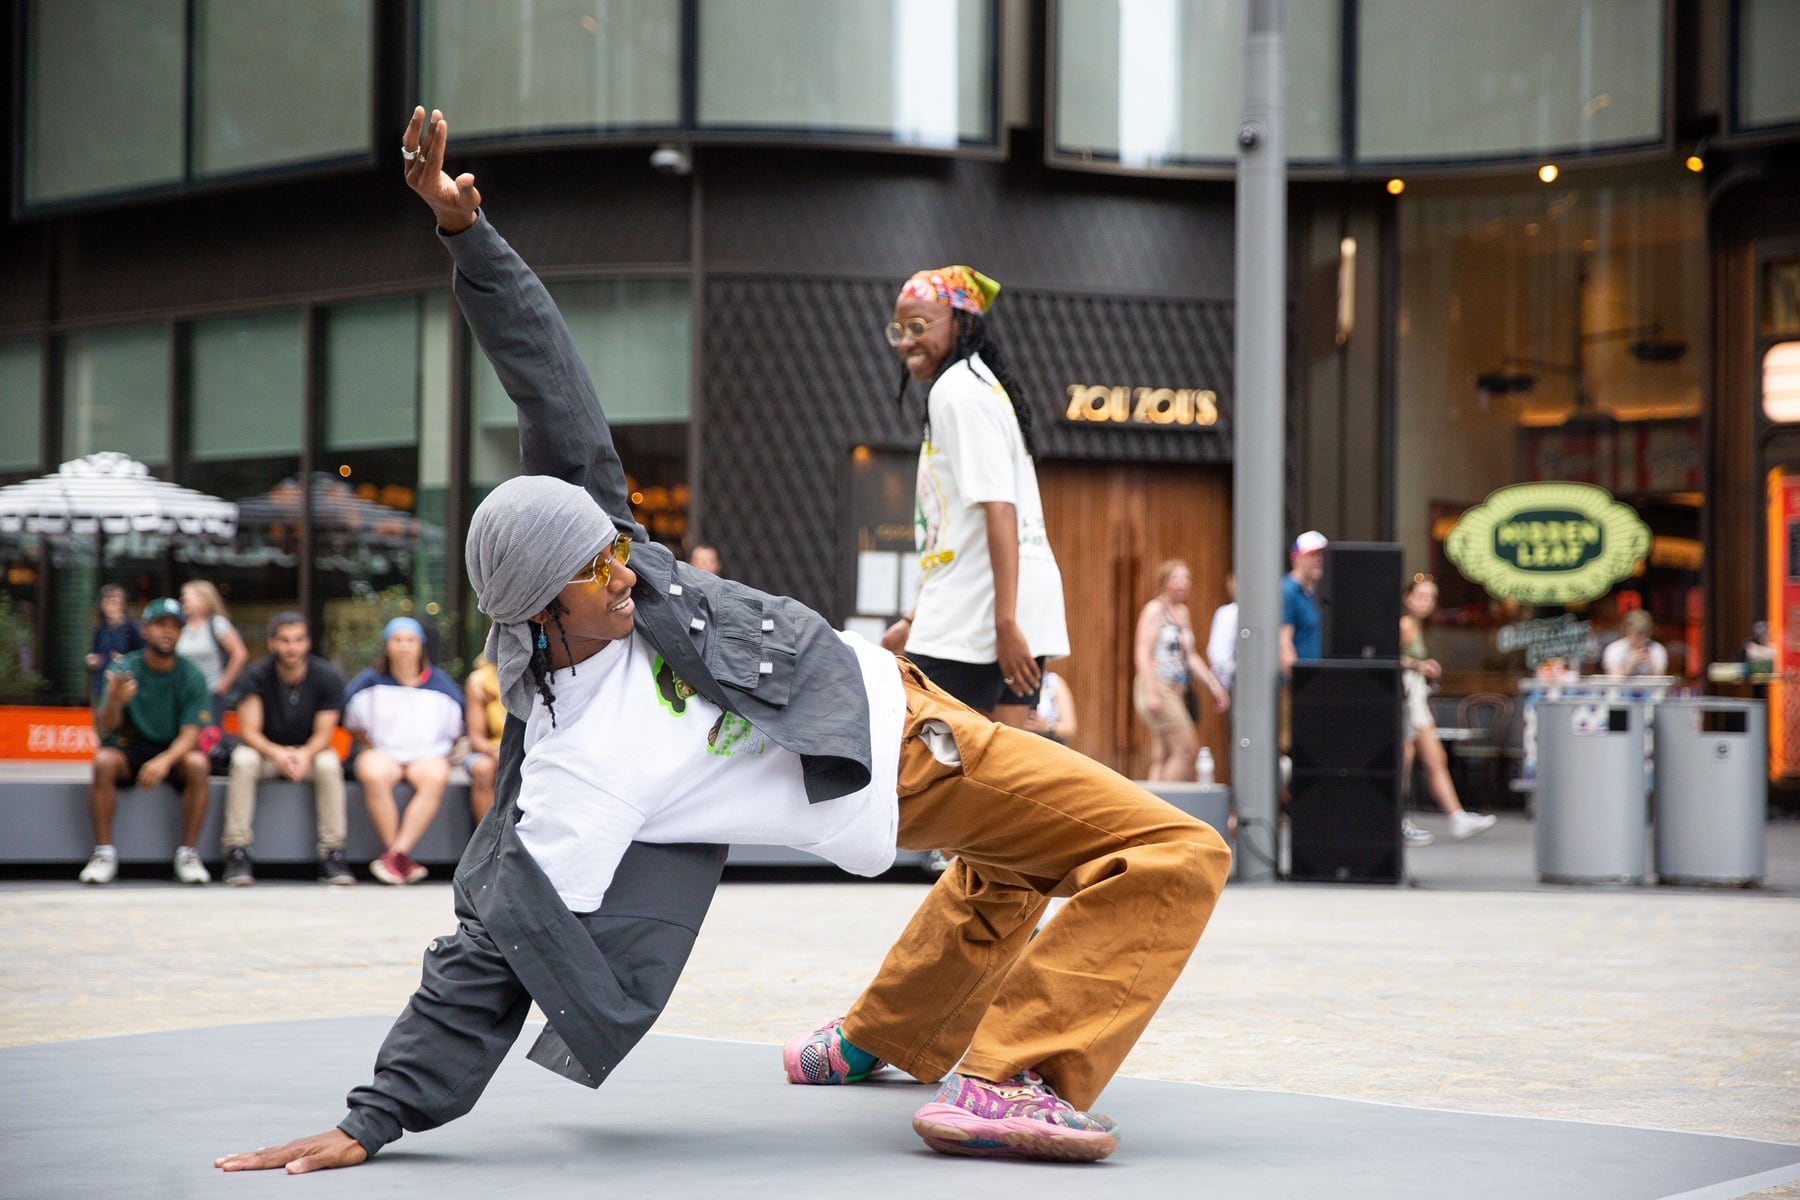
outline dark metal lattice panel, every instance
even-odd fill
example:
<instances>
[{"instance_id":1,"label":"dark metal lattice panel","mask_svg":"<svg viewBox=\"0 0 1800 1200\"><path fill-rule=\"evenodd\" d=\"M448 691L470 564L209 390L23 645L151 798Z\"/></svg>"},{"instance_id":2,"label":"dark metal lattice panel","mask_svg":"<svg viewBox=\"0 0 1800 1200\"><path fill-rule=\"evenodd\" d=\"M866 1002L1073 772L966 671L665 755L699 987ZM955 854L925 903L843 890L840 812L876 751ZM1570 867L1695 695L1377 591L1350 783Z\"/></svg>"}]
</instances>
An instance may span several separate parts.
<instances>
[{"instance_id":1,"label":"dark metal lattice panel","mask_svg":"<svg viewBox=\"0 0 1800 1200\"><path fill-rule=\"evenodd\" d=\"M918 444L923 408L922 389L910 388L903 413L894 404L901 369L880 336L900 281L714 276L706 288L701 461L694 468L704 492L705 537L719 546L734 576L766 589L791 594L836 620L846 611L850 581L849 533L843 515L849 453L857 444L907 450ZM996 312L995 336L1007 354L1032 412L1039 457L1129 462L1196 463L1228 460L1231 315L1229 303L1008 291ZM1211 388L1219 393L1221 420L1217 429L1113 427L1064 420L1070 383Z\"/></svg>"}]
</instances>

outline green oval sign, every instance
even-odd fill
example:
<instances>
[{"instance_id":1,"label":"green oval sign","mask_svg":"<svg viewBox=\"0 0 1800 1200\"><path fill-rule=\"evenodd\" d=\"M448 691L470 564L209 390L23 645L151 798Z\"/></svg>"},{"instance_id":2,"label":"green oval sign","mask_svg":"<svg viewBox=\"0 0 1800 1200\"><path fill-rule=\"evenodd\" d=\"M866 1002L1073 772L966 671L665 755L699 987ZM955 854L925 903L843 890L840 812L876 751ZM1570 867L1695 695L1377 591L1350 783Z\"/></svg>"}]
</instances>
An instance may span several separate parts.
<instances>
[{"instance_id":1,"label":"green oval sign","mask_svg":"<svg viewBox=\"0 0 1800 1200\"><path fill-rule=\"evenodd\" d=\"M1604 546L1604 529L1598 521L1572 509L1537 509L1518 511L1494 526L1492 533L1493 554L1520 570L1535 573L1572 571L1599 557Z\"/></svg>"},{"instance_id":2,"label":"green oval sign","mask_svg":"<svg viewBox=\"0 0 1800 1200\"><path fill-rule=\"evenodd\" d=\"M1617 501L1604 489L1581 483L1555 482L1515 485L1494 491L1482 504L1465 512L1445 541L1446 554L1467 578L1485 588L1491 595L1536 604L1572 603L1602 597L1618 580L1628 577L1649 551L1651 531L1629 506Z\"/></svg>"}]
</instances>

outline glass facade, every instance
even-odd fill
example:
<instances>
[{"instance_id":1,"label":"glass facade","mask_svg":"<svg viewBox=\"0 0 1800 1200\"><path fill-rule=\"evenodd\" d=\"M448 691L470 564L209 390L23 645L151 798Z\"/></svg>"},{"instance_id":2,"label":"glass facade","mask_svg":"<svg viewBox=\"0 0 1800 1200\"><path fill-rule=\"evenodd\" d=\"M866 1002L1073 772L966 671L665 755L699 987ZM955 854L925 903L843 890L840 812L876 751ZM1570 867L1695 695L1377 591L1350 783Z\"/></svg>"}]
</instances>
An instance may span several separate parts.
<instances>
[{"instance_id":1,"label":"glass facade","mask_svg":"<svg viewBox=\"0 0 1800 1200\"><path fill-rule=\"evenodd\" d=\"M0 427L7 431L6 439L0 439L0 482L9 482L36 474L41 467L42 393L42 346L37 339L0 340Z\"/></svg>"},{"instance_id":2,"label":"glass facade","mask_svg":"<svg viewBox=\"0 0 1800 1200\"><path fill-rule=\"evenodd\" d=\"M287 0L194 0L192 62L194 85L192 153L196 176L227 174L283 164L365 154L370 150L374 52L373 10L367 0L311 0L298 6ZM305 97L304 114L296 111L296 97ZM269 53L273 41L280 53Z\"/></svg>"},{"instance_id":3,"label":"glass facade","mask_svg":"<svg viewBox=\"0 0 1800 1200\"><path fill-rule=\"evenodd\" d=\"M1425 6L1409 0L1359 0L1356 160L1405 162L1516 157L1557 150L1586 151L1660 143L1665 127L1666 17L1663 4L1649 0L1520 0L1499 5L1487 0L1441 0Z\"/></svg>"},{"instance_id":4,"label":"glass facade","mask_svg":"<svg viewBox=\"0 0 1800 1200\"><path fill-rule=\"evenodd\" d=\"M1800 74L1793 70L1794 47L1800 46L1800 6L1789 0L1737 0L1736 50L1738 69L1734 79L1736 126L1747 129L1800 123Z\"/></svg>"},{"instance_id":5,"label":"glass facade","mask_svg":"<svg viewBox=\"0 0 1800 1200\"><path fill-rule=\"evenodd\" d=\"M497 5L485 0L419 0L419 92L452 117L457 136L503 135L531 131L675 128L681 124L682 5L679 0L536 0L528 5Z\"/></svg>"},{"instance_id":6,"label":"glass facade","mask_svg":"<svg viewBox=\"0 0 1800 1200\"><path fill-rule=\"evenodd\" d=\"M178 187L189 179L368 154L371 144L375 15L366 0L317 0L301 5L262 0L32 0L27 15L23 200L31 206L138 191ZM295 97L305 97L304 119L296 119Z\"/></svg>"},{"instance_id":7,"label":"glass facade","mask_svg":"<svg viewBox=\"0 0 1800 1200\"><path fill-rule=\"evenodd\" d=\"M1399 204L1395 501L1397 539L1405 545L1409 570L1435 571L1441 583L1446 634L1432 640L1448 668L1480 668L1495 625L1514 618L1447 564L1441 542L1458 517L1500 486L1529 481L1567 480L1599 485L1636 507L1654 536L1647 576L1621 584L1665 623L1685 624L1688 592L1699 583L1703 352L1710 322L1703 186L1697 177L1672 166L1578 186L1439 184L1409 188ZM1615 622L1617 605L1610 599L1593 606L1596 624Z\"/></svg>"},{"instance_id":8,"label":"glass facade","mask_svg":"<svg viewBox=\"0 0 1800 1200\"><path fill-rule=\"evenodd\" d=\"M27 10L23 195L30 205L101 193L124 192L179 183L183 168L183 0L32 0Z\"/></svg>"},{"instance_id":9,"label":"glass facade","mask_svg":"<svg viewBox=\"0 0 1800 1200\"><path fill-rule=\"evenodd\" d=\"M913 145L944 148L995 141L993 7L991 0L704 0L699 7L697 120L702 128L818 131L878 136Z\"/></svg>"},{"instance_id":10,"label":"glass facade","mask_svg":"<svg viewBox=\"0 0 1800 1200\"><path fill-rule=\"evenodd\" d=\"M120 451L152 468L166 466L169 460L169 426L170 350L167 326L150 325L72 335L61 341L61 444L59 462L104 450Z\"/></svg>"},{"instance_id":11,"label":"glass facade","mask_svg":"<svg viewBox=\"0 0 1800 1200\"><path fill-rule=\"evenodd\" d=\"M1055 6L1053 153L1060 158L1117 162L1134 168L1234 160L1241 112L1245 5L1235 0L1060 0ZM1341 158L1341 10L1338 0L1303 0L1288 6L1287 138L1289 160L1336 161Z\"/></svg>"}]
</instances>

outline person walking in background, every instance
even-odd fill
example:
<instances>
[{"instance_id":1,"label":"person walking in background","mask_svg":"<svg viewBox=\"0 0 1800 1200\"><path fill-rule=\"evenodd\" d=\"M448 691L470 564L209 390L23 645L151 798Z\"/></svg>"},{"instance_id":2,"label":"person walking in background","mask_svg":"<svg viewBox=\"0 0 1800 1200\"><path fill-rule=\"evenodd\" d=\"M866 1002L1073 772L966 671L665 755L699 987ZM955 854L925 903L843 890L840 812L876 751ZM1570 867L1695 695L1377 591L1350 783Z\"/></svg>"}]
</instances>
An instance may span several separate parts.
<instances>
[{"instance_id":1,"label":"person walking in background","mask_svg":"<svg viewBox=\"0 0 1800 1200\"><path fill-rule=\"evenodd\" d=\"M131 621L128 614L126 591L121 585L108 583L100 589L97 597L98 619L93 629L85 664L90 676L90 698L96 708L102 701L106 669L110 664L143 647L144 642L136 622Z\"/></svg>"},{"instance_id":2,"label":"person walking in background","mask_svg":"<svg viewBox=\"0 0 1800 1200\"><path fill-rule=\"evenodd\" d=\"M1496 816L1471 814L1462 807L1448 768L1447 758L1430 706L1430 695L1441 674L1441 665L1429 655L1424 638L1424 627L1437 606L1438 588L1433 576L1415 573L1403 591L1403 610L1400 620L1400 659L1403 675L1406 733L1402 779L1410 785L1415 755L1425 770L1429 792L1441 810L1449 817L1451 835L1459 841L1487 831L1496 824ZM1430 844L1433 835L1403 819L1403 832L1409 845Z\"/></svg>"},{"instance_id":3,"label":"person walking in background","mask_svg":"<svg viewBox=\"0 0 1800 1200\"><path fill-rule=\"evenodd\" d=\"M1279 638L1279 662L1282 679L1290 679L1295 661L1319 659L1322 651L1321 617L1316 598L1316 590L1323 573L1323 552L1329 540L1315 529L1300 534L1290 548L1291 569L1282 582L1282 620Z\"/></svg>"},{"instance_id":4,"label":"person walking in background","mask_svg":"<svg viewBox=\"0 0 1800 1200\"><path fill-rule=\"evenodd\" d=\"M186 620L177 646L177 653L200 670L210 692L213 718L216 722L230 708L239 679L249 660L247 647L230 619L219 590L209 581L192 580L182 586L179 599Z\"/></svg>"},{"instance_id":5,"label":"person walking in background","mask_svg":"<svg viewBox=\"0 0 1800 1200\"><path fill-rule=\"evenodd\" d=\"M1228 710L1231 697L1197 653L1187 601L1191 591L1191 571L1182 560L1167 560L1158 569L1158 591L1140 612L1133 643L1133 701L1135 710L1152 735L1149 781L1194 781L1199 738L1188 704L1194 679L1208 690L1218 711Z\"/></svg>"},{"instance_id":6,"label":"person walking in background","mask_svg":"<svg viewBox=\"0 0 1800 1200\"><path fill-rule=\"evenodd\" d=\"M429 873L409 855L435 818L448 783L451 750L464 731L464 694L446 675L432 668L425 651L424 630L417 620L405 616L393 618L384 629L382 658L352 679L345 692L343 725L364 743L353 763L369 819L385 850L369 867L378 881L394 885L418 883ZM401 781L411 784L414 793L402 817L393 793Z\"/></svg>"},{"instance_id":7,"label":"person walking in background","mask_svg":"<svg viewBox=\"0 0 1800 1200\"><path fill-rule=\"evenodd\" d=\"M297 612L278 612L268 620L267 654L243 674L243 694L238 705L241 743L231 752L221 843L226 852L223 881L232 887L254 884L253 825L257 788L260 780L280 778L295 782L311 779L313 785L320 882L343 887L356 882L345 860L346 814L343 765L332 743L344 704L344 683L335 667L313 654L306 617Z\"/></svg>"},{"instance_id":8,"label":"person walking in background","mask_svg":"<svg viewBox=\"0 0 1800 1200\"><path fill-rule=\"evenodd\" d=\"M469 777L471 815L478 825L493 804L498 767L498 748L503 732L506 713L501 699L497 668L483 655L478 655L473 669L464 684L465 720L470 749L463 765Z\"/></svg>"},{"instance_id":9,"label":"person walking in background","mask_svg":"<svg viewBox=\"0 0 1800 1200\"><path fill-rule=\"evenodd\" d=\"M1074 697L1065 677L1060 672L1046 671L1042 679L1038 704L1027 713L1025 728L1064 745L1069 744L1076 735L1078 726Z\"/></svg>"},{"instance_id":10,"label":"person walking in background","mask_svg":"<svg viewBox=\"0 0 1800 1200\"><path fill-rule=\"evenodd\" d=\"M903 403L909 381L929 385L916 486L915 524L923 578L914 609L888 629L881 644L896 655L903 652L939 686L977 711L1018 729L1039 700L1043 661L1069 653L1061 575L1048 541L1032 454L1031 412L987 325L1000 285L966 265L917 272L902 286L886 336L902 363L899 398Z\"/></svg>"},{"instance_id":11,"label":"person walking in background","mask_svg":"<svg viewBox=\"0 0 1800 1200\"><path fill-rule=\"evenodd\" d=\"M1668 673L1668 653L1665 647L1653 638L1654 623L1649 611L1639 608L1627 612L1621 620L1621 637L1606 646L1601 657L1602 674L1615 676L1664 675Z\"/></svg>"},{"instance_id":12,"label":"person walking in background","mask_svg":"<svg viewBox=\"0 0 1800 1200\"><path fill-rule=\"evenodd\" d=\"M78 879L84 884L107 885L117 876L118 856L111 839L120 783L148 789L167 782L179 790L182 802L182 834L172 862L176 880L185 884L206 884L211 878L196 849L210 799L207 757L198 750L199 729L211 721L206 684L198 669L175 653L183 621L183 608L173 599L159 598L146 605L141 618L144 646L107 666L103 702L95 711L95 724L101 743L93 761L89 800L96 847Z\"/></svg>"},{"instance_id":13,"label":"person walking in background","mask_svg":"<svg viewBox=\"0 0 1800 1200\"><path fill-rule=\"evenodd\" d=\"M1214 676L1228 693L1232 690L1235 677L1235 654L1239 633L1239 610L1235 595L1235 571L1228 570L1225 577L1225 588L1228 599L1213 612L1205 652L1205 659Z\"/></svg>"},{"instance_id":14,"label":"person walking in background","mask_svg":"<svg viewBox=\"0 0 1800 1200\"><path fill-rule=\"evenodd\" d=\"M689 552L687 563L697 569L715 575L722 574L722 564L720 556L716 548L707 544L696 544Z\"/></svg>"}]
</instances>

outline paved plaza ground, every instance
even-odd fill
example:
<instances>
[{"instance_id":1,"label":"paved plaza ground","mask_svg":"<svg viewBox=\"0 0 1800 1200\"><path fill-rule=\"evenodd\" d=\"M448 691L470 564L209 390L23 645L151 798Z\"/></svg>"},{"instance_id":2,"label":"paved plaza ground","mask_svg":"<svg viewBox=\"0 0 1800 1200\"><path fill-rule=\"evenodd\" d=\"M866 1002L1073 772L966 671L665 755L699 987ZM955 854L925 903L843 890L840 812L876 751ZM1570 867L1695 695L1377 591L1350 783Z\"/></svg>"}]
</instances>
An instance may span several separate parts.
<instances>
[{"instance_id":1,"label":"paved plaza ground","mask_svg":"<svg viewBox=\"0 0 1800 1200\"><path fill-rule=\"evenodd\" d=\"M1509 815L1489 837L1455 844L1435 818L1421 819L1441 840L1410 855L1412 886L1232 885L1198 953L1123 1071L1132 1076L1498 1114L1560 1118L1800 1143L1800 820L1771 822L1768 886L1751 891L1633 887L1565 888L1534 883L1530 822ZM449 889L439 880L409 889L262 880L252 889L187 889L145 878L98 889L77 887L71 879L0 882L0 1047L205 1026L398 1012L416 983L422 946L451 925ZM924 881L848 882L822 874L730 879L722 890L659 1032L768 1043L770 1072L779 1071L775 1044L844 1010L920 897ZM338 1120L349 1077L337 1093L319 1095L317 1129ZM1800 1183L1757 1194L1800 1198Z\"/></svg>"}]
</instances>

